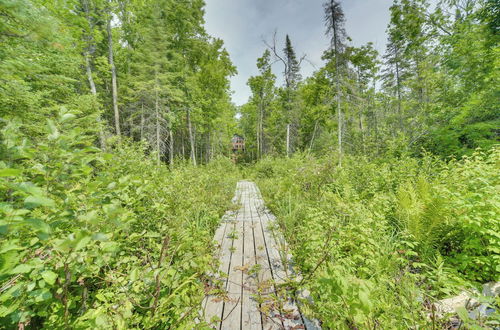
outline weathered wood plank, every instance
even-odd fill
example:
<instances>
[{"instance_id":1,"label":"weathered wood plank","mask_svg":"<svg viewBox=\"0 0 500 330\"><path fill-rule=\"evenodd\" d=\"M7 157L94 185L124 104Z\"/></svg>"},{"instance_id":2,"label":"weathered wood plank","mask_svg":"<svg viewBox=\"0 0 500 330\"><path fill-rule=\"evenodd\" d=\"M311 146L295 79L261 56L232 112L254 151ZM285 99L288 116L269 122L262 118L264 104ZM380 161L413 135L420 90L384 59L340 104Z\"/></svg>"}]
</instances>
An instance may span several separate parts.
<instances>
[{"instance_id":1,"label":"weathered wood plank","mask_svg":"<svg viewBox=\"0 0 500 330\"><path fill-rule=\"evenodd\" d=\"M233 242L229 235L234 231L236 221L239 211L237 212L229 213L225 221L220 227L224 227L224 233L220 243L219 258L220 262L219 267L219 275L218 277L221 283L220 288L225 291L218 294L212 294L207 296L204 314L205 315L204 320L215 329L219 329L223 315L222 314L224 305L224 301L227 297L228 276L232 252L232 246ZM232 201L235 203L239 203L241 199L241 194L242 190L238 184L235 196ZM217 240L217 231L214 240Z\"/></svg>"},{"instance_id":2,"label":"weathered wood plank","mask_svg":"<svg viewBox=\"0 0 500 330\"><path fill-rule=\"evenodd\" d=\"M264 234L261 217L257 209L254 204L252 216L258 220L254 229L254 234L256 250L256 258L260 265L260 270L258 276L258 293L261 299L261 310L263 329L283 329L282 317L275 305L277 304L272 269L270 262L268 250ZM254 200L256 196L255 185L252 185L251 189L253 194Z\"/></svg>"},{"instance_id":3,"label":"weathered wood plank","mask_svg":"<svg viewBox=\"0 0 500 330\"><path fill-rule=\"evenodd\" d=\"M265 213L261 214L264 233L264 235L268 249L270 263L273 273L273 278L276 285L278 298L279 296L280 307L279 307L282 312L283 322L285 329L293 328L299 325L303 325L300 312L297 306L293 300L287 297L286 292L286 288L280 288L280 285L284 284L288 278L282 258L278 251L279 247L271 231L269 219Z\"/></svg>"},{"instance_id":4,"label":"weathered wood plank","mask_svg":"<svg viewBox=\"0 0 500 330\"><path fill-rule=\"evenodd\" d=\"M227 277L222 277L222 288L226 290L226 295L209 295L205 301L205 319L208 323L212 319L220 320L211 324L214 329L253 329L257 330L280 329L292 329L303 327L307 329L319 329L316 323L303 318L296 303L287 297L286 289L281 286L293 273L291 261L291 256L287 254L286 241L270 227L276 221L264 206L260 192L254 183L246 181L240 181L237 186L235 197L232 201L240 203L240 209L221 223L214 236L214 240L221 243L219 253L220 262L219 273L226 273ZM286 252L280 254L282 250Z\"/></svg>"},{"instance_id":5,"label":"weathered wood plank","mask_svg":"<svg viewBox=\"0 0 500 330\"><path fill-rule=\"evenodd\" d=\"M243 266L244 230L244 223L241 219L241 214L238 214L233 232L229 233L229 237L233 242L231 249L232 252L230 264L227 288L228 296L224 303L221 329L237 329L241 327L241 322L243 275L240 268ZM245 196L243 195L242 203L245 203Z\"/></svg>"},{"instance_id":6,"label":"weathered wood plank","mask_svg":"<svg viewBox=\"0 0 500 330\"><path fill-rule=\"evenodd\" d=\"M276 293L279 298L278 300L280 304L279 308L281 311L283 324L286 329L294 328L298 326L303 325L302 318L299 308L293 300L287 297L286 288L280 288L280 285L285 283L290 276L290 274L286 271L289 264L288 256L280 255L280 251L285 251L282 247L277 244L285 240L277 240L271 226L275 224L274 219L271 220L269 211L264 208L264 204L262 202L257 209L261 220L264 236L268 250L269 258L273 275L273 279L275 283L277 292ZM255 190L256 198L262 201L262 198L257 186L254 184Z\"/></svg>"},{"instance_id":7,"label":"weathered wood plank","mask_svg":"<svg viewBox=\"0 0 500 330\"><path fill-rule=\"evenodd\" d=\"M261 321L259 305L255 298L257 291L257 274L255 250L254 231L255 221L244 222L244 246L243 267L242 271L243 275L242 318L242 329L262 330L262 325Z\"/></svg>"},{"instance_id":8,"label":"weathered wood plank","mask_svg":"<svg viewBox=\"0 0 500 330\"><path fill-rule=\"evenodd\" d=\"M220 260L222 252L222 246L224 241L226 228L228 227L228 220L231 216L230 212L225 214L223 218L220 225L216 231L214 235L214 245L217 251L214 253L214 257ZM207 312L207 305L210 299L215 299L215 295L211 294L207 294L202 302L203 310L202 310L203 314L201 318L209 322L212 318L212 317L216 316L221 317L221 315L217 315L217 311L209 305L209 309ZM213 273L208 275L214 280L218 275ZM213 290L213 288L208 288L208 290ZM211 285L216 284L214 283L210 283ZM220 264L219 267L220 270Z\"/></svg>"},{"instance_id":9,"label":"weathered wood plank","mask_svg":"<svg viewBox=\"0 0 500 330\"><path fill-rule=\"evenodd\" d=\"M232 241L228 237L229 232L233 231L235 221L230 221L227 225L227 227L224 239L220 256L220 266L219 268L221 284L221 289L227 291L227 282L230 264L231 256L231 251ZM221 292L221 293L214 295L209 296L205 310L205 319L208 323L213 325L213 328L218 329L220 325L220 320L222 320L222 314L226 292ZM215 322L211 321L215 320Z\"/></svg>"}]
</instances>

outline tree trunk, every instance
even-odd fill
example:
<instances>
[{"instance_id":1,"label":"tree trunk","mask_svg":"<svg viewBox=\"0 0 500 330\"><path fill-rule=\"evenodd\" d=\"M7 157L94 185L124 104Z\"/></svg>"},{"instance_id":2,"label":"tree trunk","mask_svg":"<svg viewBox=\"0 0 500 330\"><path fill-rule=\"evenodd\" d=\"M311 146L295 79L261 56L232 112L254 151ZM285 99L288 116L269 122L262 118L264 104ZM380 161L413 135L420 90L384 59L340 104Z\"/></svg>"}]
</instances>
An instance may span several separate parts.
<instances>
[{"instance_id":1,"label":"tree trunk","mask_svg":"<svg viewBox=\"0 0 500 330\"><path fill-rule=\"evenodd\" d=\"M159 167L161 159L160 146L160 122L159 105L159 101L158 88L155 82L155 107L156 127L156 140L157 160L157 164Z\"/></svg>"},{"instance_id":2,"label":"tree trunk","mask_svg":"<svg viewBox=\"0 0 500 330\"><path fill-rule=\"evenodd\" d=\"M97 93L95 83L92 75L91 58L94 48L94 39L92 35L93 27L92 20L90 15L90 11L87 0L82 0L82 6L85 12L86 19L89 27L89 33L87 36L87 49L84 54L86 69L87 76L91 93L95 97L97 97ZM100 145L103 150L106 150L106 145L104 129L102 122L102 120L100 113L97 119L99 126L99 135Z\"/></svg>"},{"instance_id":3,"label":"tree trunk","mask_svg":"<svg viewBox=\"0 0 500 330\"><path fill-rule=\"evenodd\" d=\"M182 130L181 139L181 145L182 159L184 160L186 159L185 148L185 132L186 131Z\"/></svg>"},{"instance_id":4,"label":"tree trunk","mask_svg":"<svg viewBox=\"0 0 500 330\"><path fill-rule=\"evenodd\" d=\"M87 77L88 79L91 92L94 97L97 97L97 94L95 84L92 75L92 71L90 63L90 61L88 53L85 55L86 67ZM104 131L104 127L103 127L101 115L97 116L97 120L99 125L99 142L102 149L105 150L106 148L106 141Z\"/></svg>"},{"instance_id":5,"label":"tree trunk","mask_svg":"<svg viewBox=\"0 0 500 330\"><path fill-rule=\"evenodd\" d=\"M340 89L339 78L337 75L337 102L338 122L338 140L339 160L339 165L341 168L342 164L342 151L343 153L342 146L342 117L341 104Z\"/></svg>"},{"instance_id":6,"label":"tree trunk","mask_svg":"<svg viewBox=\"0 0 500 330\"><path fill-rule=\"evenodd\" d=\"M359 68L358 71L357 78L358 82L358 88L360 96L359 101L360 99L361 105L358 109L358 115L359 125L361 136L361 141L363 152L363 154L366 154L365 140L363 122L363 109L365 105L365 101L364 96L363 89L361 85Z\"/></svg>"},{"instance_id":7,"label":"tree trunk","mask_svg":"<svg viewBox=\"0 0 500 330\"><path fill-rule=\"evenodd\" d=\"M338 141L339 161L339 165L341 168L342 164L342 155L343 151L342 138L342 113L341 109L340 82L339 63L338 59L337 46L335 46L335 50L336 72L336 91L338 119Z\"/></svg>"},{"instance_id":8,"label":"tree trunk","mask_svg":"<svg viewBox=\"0 0 500 330\"><path fill-rule=\"evenodd\" d=\"M89 83L91 93L95 96L97 95L96 88L92 75L92 72L90 60L90 54L86 53L84 57L85 57L86 69L87 76Z\"/></svg>"},{"instance_id":9,"label":"tree trunk","mask_svg":"<svg viewBox=\"0 0 500 330\"><path fill-rule=\"evenodd\" d=\"M290 155L290 124L287 124L287 128L286 143L286 154L288 158Z\"/></svg>"},{"instance_id":10,"label":"tree trunk","mask_svg":"<svg viewBox=\"0 0 500 330\"><path fill-rule=\"evenodd\" d=\"M361 141L363 152L364 155L366 152L365 144L364 129L362 119L362 113L360 109L358 116L359 115L358 121L359 119L359 125L361 137Z\"/></svg>"},{"instance_id":11,"label":"tree trunk","mask_svg":"<svg viewBox=\"0 0 500 330\"><path fill-rule=\"evenodd\" d=\"M402 131L404 130L402 109L401 106L401 99L402 101L401 92L400 72L399 63L399 54L397 48L396 50L395 57L396 57L395 61L396 69L396 87L398 103L397 104L398 113L400 130Z\"/></svg>"},{"instance_id":12,"label":"tree trunk","mask_svg":"<svg viewBox=\"0 0 500 330\"><path fill-rule=\"evenodd\" d=\"M169 129L169 162L170 166L173 166L174 164L174 139L173 130L171 126Z\"/></svg>"},{"instance_id":13,"label":"tree trunk","mask_svg":"<svg viewBox=\"0 0 500 330\"><path fill-rule=\"evenodd\" d=\"M195 146L194 136L192 126L190 115L190 110L191 109L187 108L187 121L189 137L190 144L191 150L190 155L193 165L195 166L197 165L196 161Z\"/></svg>"},{"instance_id":14,"label":"tree trunk","mask_svg":"<svg viewBox=\"0 0 500 330\"><path fill-rule=\"evenodd\" d=\"M144 104L145 103L141 102L141 115L140 132L140 140L143 141L144 137L144 128L145 124L144 109Z\"/></svg>"},{"instance_id":15,"label":"tree trunk","mask_svg":"<svg viewBox=\"0 0 500 330\"><path fill-rule=\"evenodd\" d=\"M259 159L260 151L260 124L258 119L257 121L256 138L256 143L257 155L257 159ZM260 115L259 116L260 118Z\"/></svg>"},{"instance_id":16,"label":"tree trunk","mask_svg":"<svg viewBox=\"0 0 500 330\"><path fill-rule=\"evenodd\" d=\"M339 60L338 37L338 33L336 24L333 24L333 31L334 35L333 38L335 57L336 81L336 95L337 101L338 123L338 140L339 162L339 166L342 167L342 152L343 154L342 145L342 114L341 107L340 84L340 76L339 67L340 69Z\"/></svg>"},{"instance_id":17,"label":"tree trunk","mask_svg":"<svg viewBox=\"0 0 500 330\"><path fill-rule=\"evenodd\" d=\"M265 148L264 133L263 123L264 115L264 105L262 101L261 103L260 116L259 120L260 142L260 153L259 157L262 158L262 157L266 152Z\"/></svg>"},{"instance_id":18,"label":"tree trunk","mask_svg":"<svg viewBox=\"0 0 500 330\"><path fill-rule=\"evenodd\" d=\"M108 52L109 50L108 58L109 64L111 68L112 82L112 97L114 113L115 125L115 131L117 135L121 136L120 123L120 116L118 106L118 98L117 83L116 68L114 63L113 50L113 44L111 26L111 21L112 17L110 8L108 6L107 32L108 36Z\"/></svg>"},{"instance_id":19,"label":"tree trunk","mask_svg":"<svg viewBox=\"0 0 500 330\"><path fill-rule=\"evenodd\" d=\"M313 144L315 137L317 129L318 121L317 119L315 122L315 123L314 127L313 132L310 143L309 150L312 150Z\"/></svg>"},{"instance_id":20,"label":"tree trunk","mask_svg":"<svg viewBox=\"0 0 500 330\"><path fill-rule=\"evenodd\" d=\"M206 162L208 163L210 162L212 157L211 152L211 138L210 129L208 132L207 142L206 151Z\"/></svg>"}]
</instances>

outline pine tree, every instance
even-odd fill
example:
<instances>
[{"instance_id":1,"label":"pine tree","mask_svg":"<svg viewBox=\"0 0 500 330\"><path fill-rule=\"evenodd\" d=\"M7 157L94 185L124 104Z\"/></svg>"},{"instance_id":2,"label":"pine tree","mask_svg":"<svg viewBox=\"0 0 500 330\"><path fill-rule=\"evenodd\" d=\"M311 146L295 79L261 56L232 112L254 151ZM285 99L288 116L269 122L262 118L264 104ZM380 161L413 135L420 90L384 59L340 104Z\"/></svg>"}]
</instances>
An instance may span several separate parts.
<instances>
[{"instance_id":1,"label":"pine tree","mask_svg":"<svg viewBox=\"0 0 500 330\"><path fill-rule=\"evenodd\" d=\"M289 157L295 150L298 130L299 114L300 110L296 103L297 89L298 85L301 79L300 70L300 64L297 59L296 55L289 36L286 34L285 47L283 50L285 66L284 74L285 82L284 94L285 116L287 120L286 131L286 153Z\"/></svg>"},{"instance_id":2,"label":"pine tree","mask_svg":"<svg viewBox=\"0 0 500 330\"><path fill-rule=\"evenodd\" d=\"M287 89L296 89L298 84L301 79L300 70L300 65L297 59L294 48L293 47L289 35L286 35L285 47L283 50L284 58L286 62L284 74L285 80L285 85Z\"/></svg>"}]
</instances>

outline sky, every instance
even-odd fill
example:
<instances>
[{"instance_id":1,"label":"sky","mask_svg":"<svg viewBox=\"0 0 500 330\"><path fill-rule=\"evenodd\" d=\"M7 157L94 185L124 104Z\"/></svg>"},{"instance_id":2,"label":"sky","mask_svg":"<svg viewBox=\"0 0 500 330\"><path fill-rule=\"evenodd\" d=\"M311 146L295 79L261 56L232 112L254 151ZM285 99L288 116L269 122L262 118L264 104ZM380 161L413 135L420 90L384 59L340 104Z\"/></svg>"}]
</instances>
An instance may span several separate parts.
<instances>
[{"instance_id":1,"label":"sky","mask_svg":"<svg viewBox=\"0 0 500 330\"><path fill-rule=\"evenodd\" d=\"M322 4L325 0L206 0L205 26L207 31L212 36L223 40L233 63L237 68L238 74L231 78L231 88L234 92L232 96L233 102L237 105L241 105L247 102L250 95L250 90L246 83L249 77L257 74L256 61L262 54L266 48L264 41L272 42L275 31L277 36L277 49L284 48L284 36L288 33L298 57L306 55L307 60L302 63L302 74L305 78L322 65L321 57L324 50L328 48L328 39L325 35L324 17ZM342 0L346 21L346 31L352 40L352 45L359 46L371 41L379 52L383 54L386 42L386 29L389 22L389 9L393 0ZM279 78L282 74L283 67L277 62L272 69Z\"/></svg>"}]
</instances>

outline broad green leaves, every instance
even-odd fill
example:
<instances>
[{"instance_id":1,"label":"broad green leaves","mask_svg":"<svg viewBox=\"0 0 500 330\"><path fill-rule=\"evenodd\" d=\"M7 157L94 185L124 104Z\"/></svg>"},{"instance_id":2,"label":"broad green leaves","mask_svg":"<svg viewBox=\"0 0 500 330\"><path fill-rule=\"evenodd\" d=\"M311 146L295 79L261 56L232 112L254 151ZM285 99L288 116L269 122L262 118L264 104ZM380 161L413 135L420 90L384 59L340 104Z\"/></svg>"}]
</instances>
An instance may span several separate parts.
<instances>
[{"instance_id":1,"label":"broad green leaves","mask_svg":"<svg viewBox=\"0 0 500 330\"><path fill-rule=\"evenodd\" d=\"M45 281L47 283L50 285L54 285L57 277L57 274L49 270L48 271L44 271L41 275L41 276Z\"/></svg>"},{"instance_id":2,"label":"broad green leaves","mask_svg":"<svg viewBox=\"0 0 500 330\"><path fill-rule=\"evenodd\" d=\"M31 208L41 206L53 207L55 204L53 200L49 198L40 196L29 196L25 199L24 203L26 207Z\"/></svg>"},{"instance_id":3,"label":"broad green leaves","mask_svg":"<svg viewBox=\"0 0 500 330\"><path fill-rule=\"evenodd\" d=\"M0 180L0 291L0 327L10 328L31 320L43 320L44 326L59 328L67 323L77 328L134 327L147 328L172 327L180 322L187 328L191 328L192 316L185 317L186 310L196 308L203 297L203 286L200 280L211 268L211 237L220 217L229 206L235 183L232 173L237 174L229 161L219 160L208 166L198 168L184 167L172 171L163 166L158 167L150 157L144 156L142 147L123 143L114 145L112 153L104 153L92 146L87 136L80 134L81 117L63 111L56 120L48 124L45 138L36 142L24 137L20 127L7 126L0 141L0 161L3 171ZM34 151L30 157L11 157L12 151L21 148ZM166 236L170 237L161 263L162 243ZM150 311L156 300L159 307L155 314Z\"/></svg>"}]
</instances>

